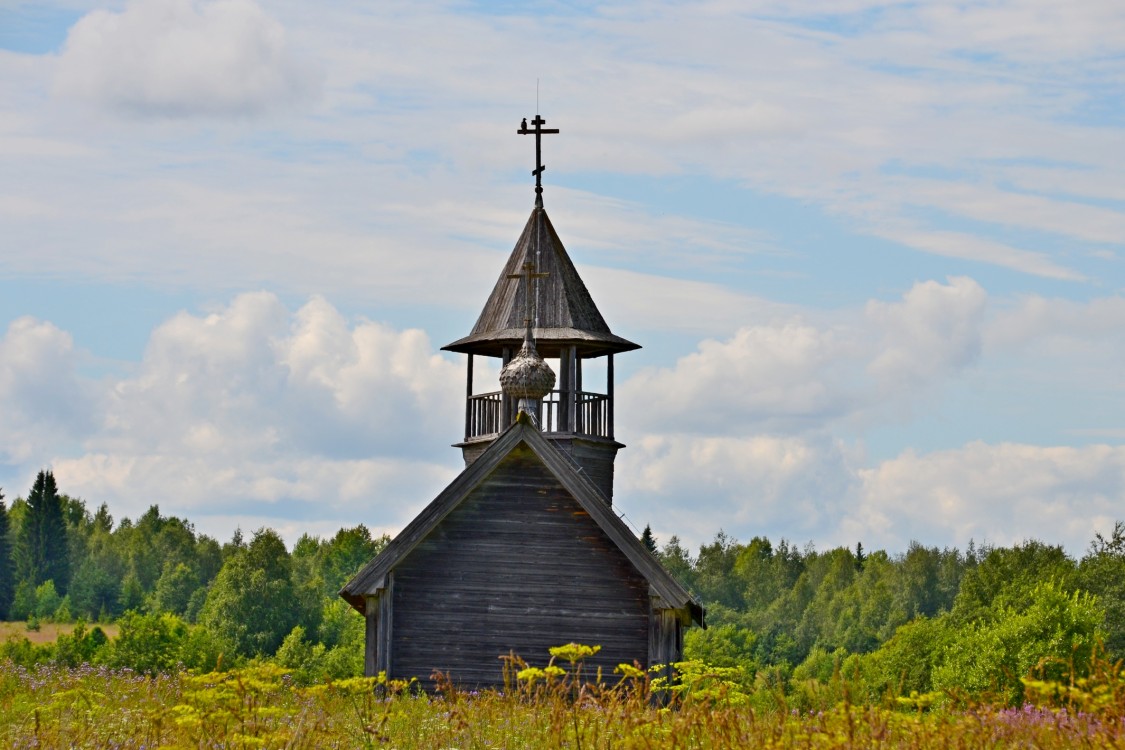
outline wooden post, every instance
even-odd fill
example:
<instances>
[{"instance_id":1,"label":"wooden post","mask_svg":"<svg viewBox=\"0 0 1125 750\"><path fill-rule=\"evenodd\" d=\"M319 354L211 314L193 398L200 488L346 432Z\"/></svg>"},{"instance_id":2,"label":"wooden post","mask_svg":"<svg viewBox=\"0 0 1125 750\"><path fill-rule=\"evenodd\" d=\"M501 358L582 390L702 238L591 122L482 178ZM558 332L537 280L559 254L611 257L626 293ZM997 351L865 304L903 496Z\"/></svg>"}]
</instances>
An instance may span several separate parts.
<instances>
[{"instance_id":1,"label":"wooden post","mask_svg":"<svg viewBox=\"0 0 1125 750\"><path fill-rule=\"evenodd\" d=\"M577 346L569 347L570 354L569 363L568 381L570 386L567 395L570 412L570 419L567 426L568 431L572 433L576 431L576 425L578 406L578 397L576 384L578 355Z\"/></svg>"},{"instance_id":2,"label":"wooden post","mask_svg":"<svg viewBox=\"0 0 1125 750\"><path fill-rule=\"evenodd\" d=\"M385 672L389 678L391 677L392 661L391 656L394 588L393 571L387 573L385 587L378 598L377 627L377 648L375 670L376 675L380 672Z\"/></svg>"},{"instance_id":3,"label":"wooden post","mask_svg":"<svg viewBox=\"0 0 1125 750\"><path fill-rule=\"evenodd\" d=\"M586 427L583 412L583 407L580 405L582 400L582 359L576 355L575 360L575 370L574 383L576 410L574 431L577 433L583 433Z\"/></svg>"},{"instance_id":4,"label":"wooden post","mask_svg":"<svg viewBox=\"0 0 1125 750\"><path fill-rule=\"evenodd\" d=\"M512 423L514 415L514 405L512 400L505 392L501 397L501 410L499 431L501 432L507 429ZM502 351L502 366L506 366L511 361L512 353L510 347L504 347Z\"/></svg>"},{"instance_id":5,"label":"wooden post","mask_svg":"<svg viewBox=\"0 0 1125 750\"><path fill-rule=\"evenodd\" d=\"M658 665L663 667L660 671L650 673L655 677L663 677L670 682L674 676L673 662L682 661L682 623L679 612L673 609L665 608L660 596L652 595L650 615L648 668L652 668ZM659 702L663 703L667 702L668 694L660 697Z\"/></svg>"},{"instance_id":6,"label":"wooden post","mask_svg":"<svg viewBox=\"0 0 1125 750\"><path fill-rule=\"evenodd\" d=\"M474 436L474 431L472 428L473 416L472 412L473 404L472 398L473 394L474 360L474 355L469 352L467 363L466 407L465 438L467 440Z\"/></svg>"},{"instance_id":7,"label":"wooden post","mask_svg":"<svg viewBox=\"0 0 1125 750\"><path fill-rule=\"evenodd\" d=\"M561 432L572 432L572 384L572 367L573 347L560 347L559 358L559 395L557 421L557 430Z\"/></svg>"},{"instance_id":8,"label":"wooden post","mask_svg":"<svg viewBox=\"0 0 1125 750\"><path fill-rule=\"evenodd\" d=\"M367 596L365 600L365 658L364 675L370 677L377 676L378 628L378 596Z\"/></svg>"},{"instance_id":9,"label":"wooden post","mask_svg":"<svg viewBox=\"0 0 1125 750\"><path fill-rule=\"evenodd\" d=\"M607 435L610 439L614 439L614 353L608 354L607 367Z\"/></svg>"}]
</instances>

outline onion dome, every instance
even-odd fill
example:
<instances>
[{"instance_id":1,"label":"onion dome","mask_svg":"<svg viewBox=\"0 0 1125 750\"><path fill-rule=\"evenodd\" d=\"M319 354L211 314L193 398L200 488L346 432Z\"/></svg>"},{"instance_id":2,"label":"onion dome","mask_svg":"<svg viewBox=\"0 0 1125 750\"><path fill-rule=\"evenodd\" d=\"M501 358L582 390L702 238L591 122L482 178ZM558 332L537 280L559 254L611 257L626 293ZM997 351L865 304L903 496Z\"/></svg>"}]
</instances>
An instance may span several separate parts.
<instances>
[{"instance_id":1,"label":"onion dome","mask_svg":"<svg viewBox=\"0 0 1125 750\"><path fill-rule=\"evenodd\" d=\"M539 401L550 393L556 381L555 373L537 352L529 325L523 344L519 351L500 372L501 387L505 394L515 399Z\"/></svg>"}]
</instances>

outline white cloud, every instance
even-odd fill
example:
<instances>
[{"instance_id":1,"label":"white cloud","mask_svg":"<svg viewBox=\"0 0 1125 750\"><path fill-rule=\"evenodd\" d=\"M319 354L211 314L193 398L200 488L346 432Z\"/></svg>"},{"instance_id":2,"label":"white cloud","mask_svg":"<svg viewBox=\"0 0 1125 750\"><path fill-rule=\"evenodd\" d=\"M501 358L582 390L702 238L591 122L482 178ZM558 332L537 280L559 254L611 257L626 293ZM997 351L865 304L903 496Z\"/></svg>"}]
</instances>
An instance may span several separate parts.
<instances>
[{"instance_id":1,"label":"white cloud","mask_svg":"<svg viewBox=\"0 0 1125 750\"><path fill-rule=\"evenodd\" d=\"M134 0L121 12L95 9L72 27L58 64L56 90L128 114L174 117L205 115L252 115L314 97L320 82L308 64L296 56L284 28L251 0Z\"/></svg>"},{"instance_id":2,"label":"white cloud","mask_svg":"<svg viewBox=\"0 0 1125 750\"><path fill-rule=\"evenodd\" d=\"M93 428L96 399L95 390L79 378L77 370L81 355L75 350L71 335L49 323L24 316L11 323L0 342L0 462L22 463L40 456L54 445L75 439Z\"/></svg>"},{"instance_id":3,"label":"white cloud","mask_svg":"<svg viewBox=\"0 0 1125 750\"><path fill-rule=\"evenodd\" d=\"M743 540L761 534L804 540L829 536L859 485L847 447L831 440L768 436L740 437L700 437L674 434L649 436L630 442L629 448L618 455L616 472L617 484L615 505L623 508L636 525L650 523L662 540L674 533L694 545L707 541L721 528Z\"/></svg>"},{"instance_id":4,"label":"white cloud","mask_svg":"<svg viewBox=\"0 0 1125 750\"><path fill-rule=\"evenodd\" d=\"M743 329L726 341L707 341L673 368L644 370L622 386L618 433L630 446L619 455L617 502L639 526L649 522L663 539L674 532L694 546L708 541L719 528L743 540L759 534L796 540L902 550L912 538L929 544L965 546L971 540L1004 545L1035 537L1080 554L1094 534L1125 518L1125 445L1030 444L1027 422L1055 423L1054 439L1114 440L1121 436L1110 419L1107 427L1071 428L1119 410L1125 349L1118 334L1125 322L1125 304L1115 296L1085 303L1032 297L994 311L985 290L970 278L916 283L898 302L869 301L860 317L841 310L830 324L787 320ZM999 388L999 412L1014 414L1006 442L975 439L977 429L996 434L995 415L950 426L952 417L933 407L933 390L957 378L968 388ZM949 449L899 449L888 458L869 458L864 442L870 433L905 420L942 436ZM1081 374L1083 389L1101 399L1102 409L1092 414L1072 414L1063 391L1044 402L1026 403L1042 392L1023 388L1038 378L1057 385L1056 370ZM975 372L990 369L996 382Z\"/></svg>"},{"instance_id":5,"label":"white cloud","mask_svg":"<svg viewBox=\"0 0 1125 750\"><path fill-rule=\"evenodd\" d=\"M400 527L453 477L461 458L449 445L460 436L462 370L437 352L420 330L398 330L369 320L347 321L329 302L316 296L292 313L272 293L244 293L210 314L179 313L153 331L142 360L126 376L96 381L80 376L71 336L50 324L24 318L13 323L0 343L0 458L32 472L43 465L53 466L64 492L109 504L117 514L136 515L155 502L165 511L207 521L203 528L222 524L214 519L238 516L285 528L307 521L340 525L364 522L377 529Z\"/></svg>"},{"instance_id":6,"label":"white cloud","mask_svg":"<svg viewBox=\"0 0 1125 750\"><path fill-rule=\"evenodd\" d=\"M916 283L897 303L869 302L862 319L844 312L833 321L819 324L797 317L740 328L728 341L703 340L696 352L678 360L674 367L643 369L621 386L621 418L651 430L660 423L676 425L679 430L731 434L761 432L787 434L824 430L841 418L861 416L870 409L884 409L896 400L916 398L930 386L962 371L979 357L987 293L972 279L957 277L944 284L932 281Z\"/></svg>"},{"instance_id":7,"label":"white cloud","mask_svg":"<svg viewBox=\"0 0 1125 750\"><path fill-rule=\"evenodd\" d=\"M630 445L617 459L617 503L638 524L651 523L662 539L675 532L693 545L707 541L720 527L743 540L756 535L901 550L909 540L964 546L970 538L1004 545L1033 536L1080 551L1096 531L1108 529L1125 505L1125 446L1070 446L970 440L946 450L904 450L884 460L868 460L861 437L840 438L842 421L858 414L877 425L886 400L909 398L989 356L1005 356L1053 340L1086 358L1120 331L1121 303L1115 297L1085 306L1058 300L1028 300L988 321L985 290L968 278L916 284L896 302L874 302L829 324L789 320L743 329L725 342L709 341L672 369L645 371L623 386L618 432ZM66 331L27 317L12 323L0 344L0 448L27 473L51 464L65 492L109 504L117 516L135 516L152 503L193 520L201 529L225 538L236 523L250 529L267 523L294 537L359 522L387 532L399 529L459 470L460 456L446 445L458 438L462 367L437 354L424 333L348 318L319 296L291 311L270 292L245 293L207 314L178 313L153 331L143 358L123 377L94 381L79 374L80 355Z\"/></svg>"},{"instance_id":8,"label":"white cloud","mask_svg":"<svg viewBox=\"0 0 1125 750\"><path fill-rule=\"evenodd\" d=\"M1125 359L1125 340L1119 334L1125 327L1125 297L1117 296L1096 298L1084 303L1071 300L1029 295L1020 299L1011 307L1000 312L990 325L987 338L989 347L1001 351L1033 350L1053 357L1095 353Z\"/></svg>"},{"instance_id":9,"label":"white cloud","mask_svg":"<svg viewBox=\"0 0 1125 750\"><path fill-rule=\"evenodd\" d=\"M982 332L987 292L972 279L965 277L950 278L946 285L930 281L915 284L900 303L868 302L866 309L867 318L884 332L880 350L868 366L868 370L882 383L923 382L949 372L955 372L972 364L981 354Z\"/></svg>"},{"instance_id":10,"label":"white cloud","mask_svg":"<svg viewBox=\"0 0 1125 750\"><path fill-rule=\"evenodd\" d=\"M818 438L711 438L680 436L649 437L635 442L620 456L618 502L637 525L649 523L664 541L674 532L692 547L708 542L719 528L744 541L757 535L849 547L860 541L869 549L903 550L912 539L926 544L964 547L971 541L1007 546L1032 538L1063 545L1073 554L1081 554L1096 532L1104 533L1125 516L1125 446L1096 445L1081 447L972 442L955 449L920 454L911 450L866 468L861 451Z\"/></svg>"},{"instance_id":11,"label":"white cloud","mask_svg":"<svg viewBox=\"0 0 1125 750\"><path fill-rule=\"evenodd\" d=\"M904 226L895 221L886 225L872 228L871 233L921 251L943 256L968 260L997 266L1044 278L1068 281L1085 281L1083 274L1054 262L1047 253L1026 250L971 234L927 228Z\"/></svg>"},{"instance_id":12,"label":"white cloud","mask_svg":"<svg viewBox=\"0 0 1125 750\"><path fill-rule=\"evenodd\" d=\"M1117 520L1125 519L1125 446L1094 445L1083 447L1055 446L1045 447L1014 443L990 444L975 442L956 449L920 455L908 450L894 459L858 472L863 482L858 505L841 524L842 536L861 534L881 545L900 546L908 536L933 543L965 545L969 539L1005 545L1031 538L1064 545L1079 554L1097 531L1105 532Z\"/></svg>"}]
</instances>

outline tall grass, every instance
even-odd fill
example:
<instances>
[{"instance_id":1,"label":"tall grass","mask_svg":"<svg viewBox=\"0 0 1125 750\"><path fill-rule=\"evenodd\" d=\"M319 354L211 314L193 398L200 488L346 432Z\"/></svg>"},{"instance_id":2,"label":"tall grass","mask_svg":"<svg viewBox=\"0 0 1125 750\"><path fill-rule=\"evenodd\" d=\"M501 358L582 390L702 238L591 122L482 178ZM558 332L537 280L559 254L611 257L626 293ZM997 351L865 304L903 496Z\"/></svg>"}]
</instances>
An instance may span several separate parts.
<instances>
[{"instance_id":1,"label":"tall grass","mask_svg":"<svg viewBox=\"0 0 1125 750\"><path fill-rule=\"evenodd\" d=\"M505 691L465 691L440 678L436 694L422 693L409 683L377 678L357 678L300 687L286 671L269 664L207 675L184 672L147 677L130 671L87 666L22 668L9 662L0 664L0 747L25 748L490 748L768 748L1125 747L1125 676L1120 665L1100 662L1089 677L1059 681L1026 679L1031 702L1018 709L966 698L934 709L930 700L886 701L868 705L853 703L846 685L836 685L835 702L819 710L797 710L780 693L767 702L746 694L724 672L699 665L682 664L683 679L670 686L633 667L623 666L616 676L583 674L581 653L571 650L554 655L546 668L535 669L512 659Z\"/></svg>"}]
</instances>

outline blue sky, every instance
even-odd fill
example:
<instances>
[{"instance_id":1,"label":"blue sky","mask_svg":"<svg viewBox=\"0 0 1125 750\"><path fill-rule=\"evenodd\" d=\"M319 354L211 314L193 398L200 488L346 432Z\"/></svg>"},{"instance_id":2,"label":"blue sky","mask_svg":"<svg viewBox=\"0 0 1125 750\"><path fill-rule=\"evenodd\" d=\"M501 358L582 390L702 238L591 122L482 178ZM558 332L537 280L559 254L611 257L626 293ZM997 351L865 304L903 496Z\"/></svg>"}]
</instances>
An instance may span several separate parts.
<instances>
[{"instance_id":1,"label":"blue sky","mask_svg":"<svg viewBox=\"0 0 1125 750\"><path fill-rule=\"evenodd\" d=\"M936 546L1042 538L1078 552L1125 514L1125 159L1125 9L1113 2L953 1L617 3L333 3L167 0L93 4L79 1L0 6L0 486L9 497L24 493L40 467L53 467L64 491L133 518L153 502L218 537L269 524L290 539L359 523L393 534L456 474L463 361L438 349L468 332L532 206L533 144L513 131L536 107L561 134L545 139L546 208L611 327L645 348L618 359L618 506L634 524L699 545L717 532L901 550L913 539Z\"/></svg>"}]
</instances>

